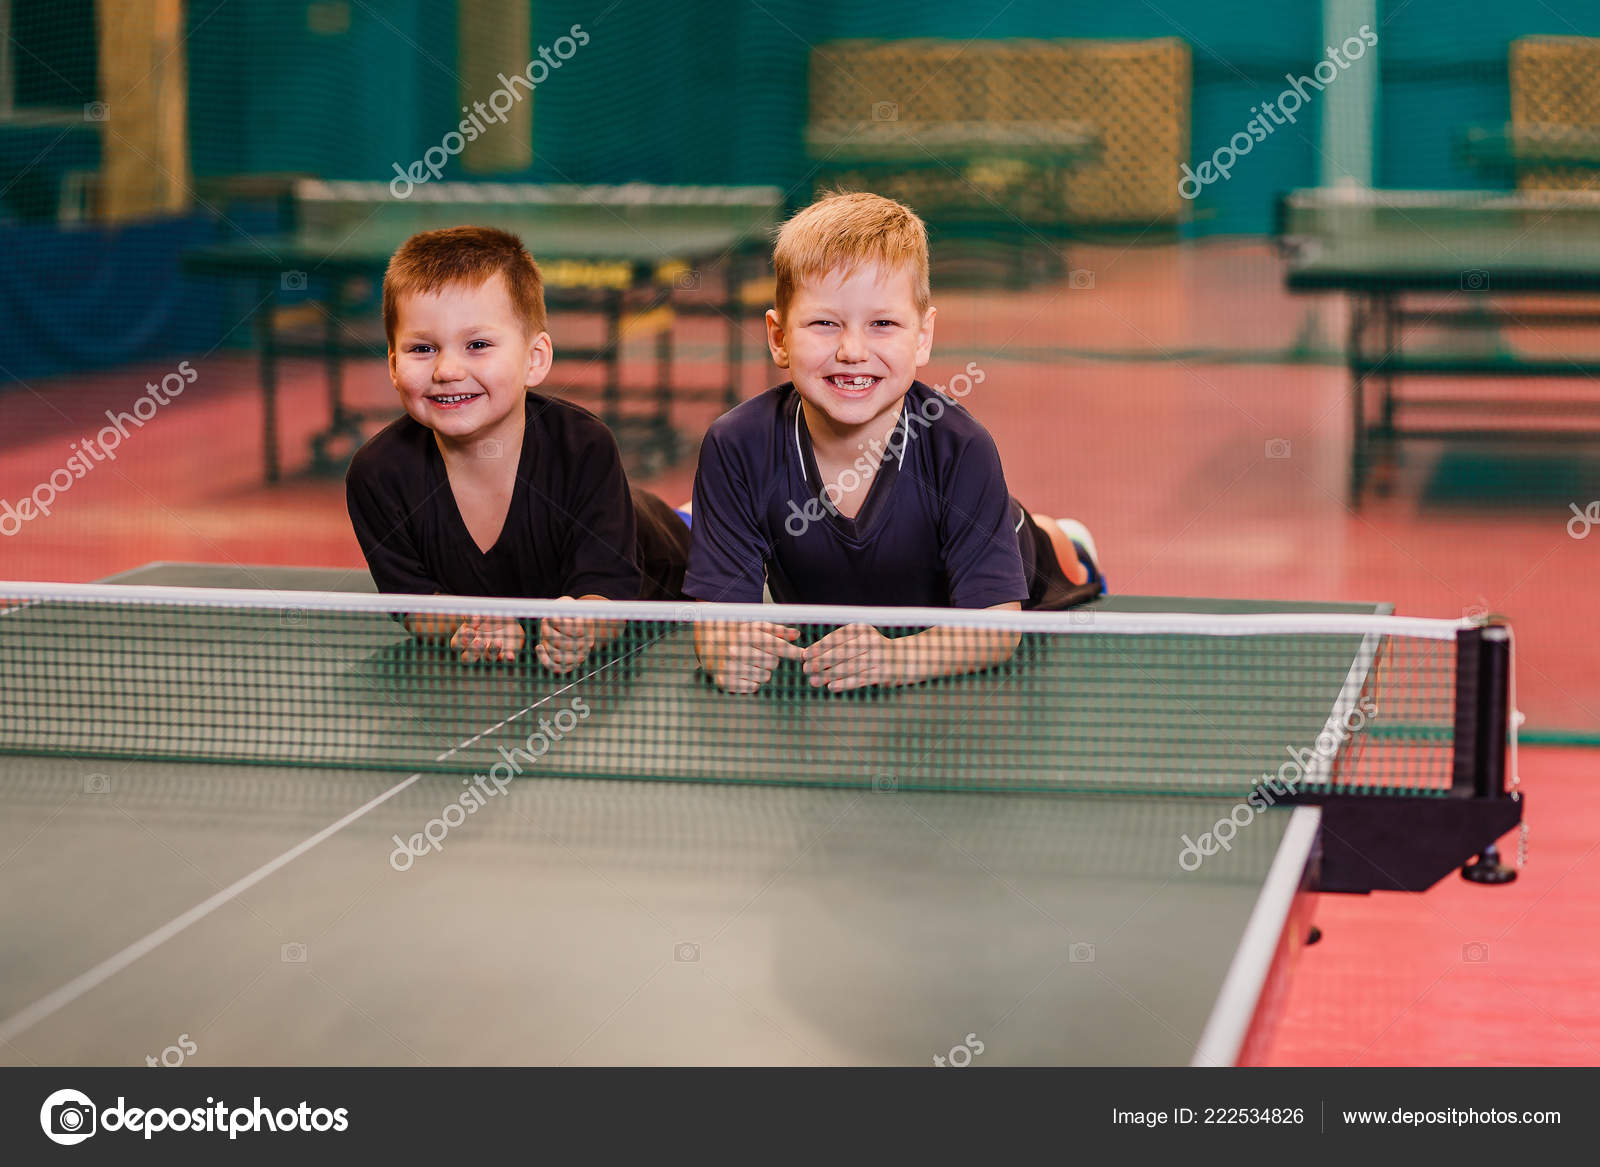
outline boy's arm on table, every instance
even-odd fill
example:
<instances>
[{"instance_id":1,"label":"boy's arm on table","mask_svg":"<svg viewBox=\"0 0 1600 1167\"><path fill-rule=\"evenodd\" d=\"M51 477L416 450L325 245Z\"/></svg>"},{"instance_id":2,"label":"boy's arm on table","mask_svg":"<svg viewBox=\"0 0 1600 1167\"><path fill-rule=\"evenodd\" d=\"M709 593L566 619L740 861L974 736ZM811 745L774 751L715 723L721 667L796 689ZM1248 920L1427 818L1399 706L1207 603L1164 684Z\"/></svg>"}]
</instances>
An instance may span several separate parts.
<instances>
[{"instance_id":1,"label":"boy's arm on table","mask_svg":"<svg viewBox=\"0 0 1600 1167\"><path fill-rule=\"evenodd\" d=\"M694 624L694 640L695 650L703 668L719 686L731 692L744 693L753 692L768 680L781 661L786 659L803 660L805 651L793 643L800 636L799 629L772 622L739 622L705 621Z\"/></svg>"},{"instance_id":2,"label":"boy's arm on table","mask_svg":"<svg viewBox=\"0 0 1600 1167\"><path fill-rule=\"evenodd\" d=\"M378 481L384 472L368 464L359 453L346 479L347 508L352 526L379 593L421 595L445 593L432 577L412 539L403 515L398 512L397 489L392 482L388 491L379 487ZM412 636L425 641L449 643L466 662L487 659L513 660L526 639L520 624L500 618L479 618L439 613L416 612L400 614L400 622Z\"/></svg>"},{"instance_id":3,"label":"boy's arm on table","mask_svg":"<svg viewBox=\"0 0 1600 1167\"><path fill-rule=\"evenodd\" d=\"M546 617L540 621L539 642L535 650L537 658L541 664L555 672L567 672L581 664L596 647L607 645L617 637L625 625L625 621L572 616L568 617ZM591 593L576 598L586 601L608 601L609 597ZM574 597L562 596L557 601L570 601Z\"/></svg>"},{"instance_id":4,"label":"boy's arm on table","mask_svg":"<svg viewBox=\"0 0 1600 1167\"><path fill-rule=\"evenodd\" d=\"M872 685L892 686L914 684L938 677L960 675L989 668L1011 658L1021 639L1018 630L936 627L908 636L891 639L869 625L847 625L829 634L802 651L803 669L813 686L842 691ZM1020 611L1021 604L1015 601L990 607L994 611Z\"/></svg>"},{"instance_id":5,"label":"boy's arm on table","mask_svg":"<svg viewBox=\"0 0 1600 1167\"><path fill-rule=\"evenodd\" d=\"M419 639L448 642L464 661L491 660L514 662L528 639L522 621L502 616L467 616L433 613L409 613L403 618L404 627ZM626 622L575 617L546 617L539 622L539 640L535 647L536 660L553 671L566 672L584 662L595 647L611 643ZM579 599L604 601L608 598L588 593ZM573 597L558 597L565 602Z\"/></svg>"},{"instance_id":6,"label":"boy's arm on table","mask_svg":"<svg viewBox=\"0 0 1600 1167\"><path fill-rule=\"evenodd\" d=\"M769 559L772 554L757 511L756 474L747 467L736 449L725 449L715 425L702 445L693 491L693 524L686 588L699 599L760 603ZM798 629L767 621L695 622L694 647L703 668L719 686L732 692L751 693L765 683L783 659L801 660L804 651L793 643L800 635Z\"/></svg>"}]
</instances>

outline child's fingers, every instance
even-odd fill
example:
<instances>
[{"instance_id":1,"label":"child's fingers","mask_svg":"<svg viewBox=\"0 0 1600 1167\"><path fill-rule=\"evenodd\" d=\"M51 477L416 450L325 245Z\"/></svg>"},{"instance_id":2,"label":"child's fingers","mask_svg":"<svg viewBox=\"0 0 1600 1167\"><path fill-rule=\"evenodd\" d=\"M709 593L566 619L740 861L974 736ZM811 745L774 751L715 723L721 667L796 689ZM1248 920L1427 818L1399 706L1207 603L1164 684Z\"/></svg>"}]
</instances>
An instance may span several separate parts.
<instances>
[{"instance_id":1,"label":"child's fingers","mask_svg":"<svg viewBox=\"0 0 1600 1167\"><path fill-rule=\"evenodd\" d=\"M541 638L543 642L554 652L567 653L587 652L594 644L593 638L584 636L573 637L559 636Z\"/></svg>"},{"instance_id":2,"label":"child's fingers","mask_svg":"<svg viewBox=\"0 0 1600 1167\"><path fill-rule=\"evenodd\" d=\"M770 679L773 668L754 663L743 662L731 664L719 682L726 690L736 693L753 693Z\"/></svg>"},{"instance_id":3,"label":"child's fingers","mask_svg":"<svg viewBox=\"0 0 1600 1167\"><path fill-rule=\"evenodd\" d=\"M719 686L728 692L738 694L746 694L755 692L759 688L760 682L753 677L741 673L730 671L718 680Z\"/></svg>"},{"instance_id":4,"label":"child's fingers","mask_svg":"<svg viewBox=\"0 0 1600 1167\"><path fill-rule=\"evenodd\" d=\"M853 657L836 659L826 667L814 671L807 667L810 684L814 687L826 686L832 690L857 687L863 685L880 683L881 665L871 653L862 653Z\"/></svg>"},{"instance_id":5,"label":"child's fingers","mask_svg":"<svg viewBox=\"0 0 1600 1167\"><path fill-rule=\"evenodd\" d=\"M761 622L751 625L752 640L761 647L764 652L778 659L803 659L805 650L792 643L799 635L799 629L773 623Z\"/></svg>"},{"instance_id":6,"label":"child's fingers","mask_svg":"<svg viewBox=\"0 0 1600 1167\"><path fill-rule=\"evenodd\" d=\"M874 647L869 641L851 639L836 642L819 653L808 654L803 665L804 671L814 678L827 675L832 671L848 666L864 657L869 656Z\"/></svg>"},{"instance_id":7,"label":"child's fingers","mask_svg":"<svg viewBox=\"0 0 1600 1167\"><path fill-rule=\"evenodd\" d=\"M569 654L559 651L553 651L551 647L542 641L535 649L536 658L543 667L552 672L563 673L571 669L572 663Z\"/></svg>"},{"instance_id":8,"label":"child's fingers","mask_svg":"<svg viewBox=\"0 0 1600 1167\"><path fill-rule=\"evenodd\" d=\"M853 657L870 650L879 636L875 629L861 625L851 625L835 630L802 651L808 673L816 666L825 666L832 662Z\"/></svg>"},{"instance_id":9,"label":"child's fingers","mask_svg":"<svg viewBox=\"0 0 1600 1167\"><path fill-rule=\"evenodd\" d=\"M479 661L484 655L486 642L481 632L474 626L463 626L458 632L453 642L461 651L461 661L472 663Z\"/></svg>"},{"instance_id":10,"label":"child's fingers","mask_svg":"<svg viewBox=\"0 0 1600 1167\"><path fill-rule=\"evenodd\" d=\"M564 648L540 642L535 649L536 657L541 665L552 672L566 673L581 665L587 658L589 650L588 646L580 645L570 648Z\"/></svg>"},{"instance_id":11,"label":"child's fingers","mask_svg":"<svg viewBox=\"0 0 1600 1167\"><path fill-rule=\"evenodd\" d=\"M869 667L863 670L852 670L836 676L826 682L828 690L832 692L847 691L879 684L881 680L875 667Z\"/></svg>"}]
</instances>

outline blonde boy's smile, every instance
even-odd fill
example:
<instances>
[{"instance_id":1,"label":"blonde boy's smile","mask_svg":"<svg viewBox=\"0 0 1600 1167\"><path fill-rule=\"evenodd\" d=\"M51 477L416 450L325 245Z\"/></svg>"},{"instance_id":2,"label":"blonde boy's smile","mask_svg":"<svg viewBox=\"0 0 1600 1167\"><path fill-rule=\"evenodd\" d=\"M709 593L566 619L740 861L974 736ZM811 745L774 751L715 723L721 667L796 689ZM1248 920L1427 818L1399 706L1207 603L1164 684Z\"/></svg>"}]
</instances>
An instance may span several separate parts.
<instances>
[{"instance_id":1,"label":"blonde boy's smile","mask_svg":"<svg viewBox=\"0 0 1600 1167\"><path fill-rule=\"evenodd\" d=\"M883 378L873 376L851 375L836 375L825 378L837 391L846 396L866 396Z\"/></svg>"}]
</instances>

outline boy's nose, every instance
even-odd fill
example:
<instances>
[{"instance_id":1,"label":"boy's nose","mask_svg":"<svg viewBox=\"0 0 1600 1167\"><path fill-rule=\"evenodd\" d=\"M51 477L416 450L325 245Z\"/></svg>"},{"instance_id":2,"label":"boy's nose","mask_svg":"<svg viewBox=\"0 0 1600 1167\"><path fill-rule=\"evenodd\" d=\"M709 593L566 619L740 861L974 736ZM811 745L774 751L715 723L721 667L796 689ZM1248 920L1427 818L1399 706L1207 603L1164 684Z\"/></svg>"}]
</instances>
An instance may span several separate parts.
<instances>
[{"instance_id":1,"label":"boy's nose","mask_svg":"<svg viewBox=\"0 0 1600 1167\"><path fill-rule=\"evenodd\" d=\"M868 356L864 337L846 331L840 339L836 355L839 362L857 362L865 360Z\"/></svg>"}]
</instances>

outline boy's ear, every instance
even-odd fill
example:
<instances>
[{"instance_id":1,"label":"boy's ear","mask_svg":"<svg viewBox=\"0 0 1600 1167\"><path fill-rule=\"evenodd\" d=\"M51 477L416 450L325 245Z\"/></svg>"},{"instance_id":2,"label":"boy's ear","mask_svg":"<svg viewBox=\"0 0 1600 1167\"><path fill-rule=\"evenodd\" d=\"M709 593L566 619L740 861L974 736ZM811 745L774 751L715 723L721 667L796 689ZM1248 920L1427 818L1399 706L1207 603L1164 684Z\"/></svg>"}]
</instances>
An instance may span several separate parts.
<instances>
[{"instance_id":1,"label":"boy's ear","mask_svg":"<svg viewBox=\"0 0 1600 1167\"><path fill-rule=\"evenodd\" d=\"M542 331L537 334L529 345L524 379L526 388L534 388L541 384L550 373L553 362L553 342L548 332Z\"/></svg>"},{"instance_id":2,"label":"boy's ear","mask_svg":"<svg viewBox=\"0 0 1600 1167\"><path fill-rule=\"evenodd\" d=\"M765 315L765 320L770 352L775 365L780 368L789 367L784 324L782 318L775 309L768 309Z\"/></svg>"},{"instance_id":3,"label":"boy's ear","mask_svg":"<svg viewBox=\"0 0 1600 1167\"><path fill-rule=\"evenodd\" d=\"M930 305L924 314L919 328L918 343L916 358L916 366L920 368L926 365L931 359L931 351L934 334L934 323L937 309Z\"/></svg>"}]
</instances>

